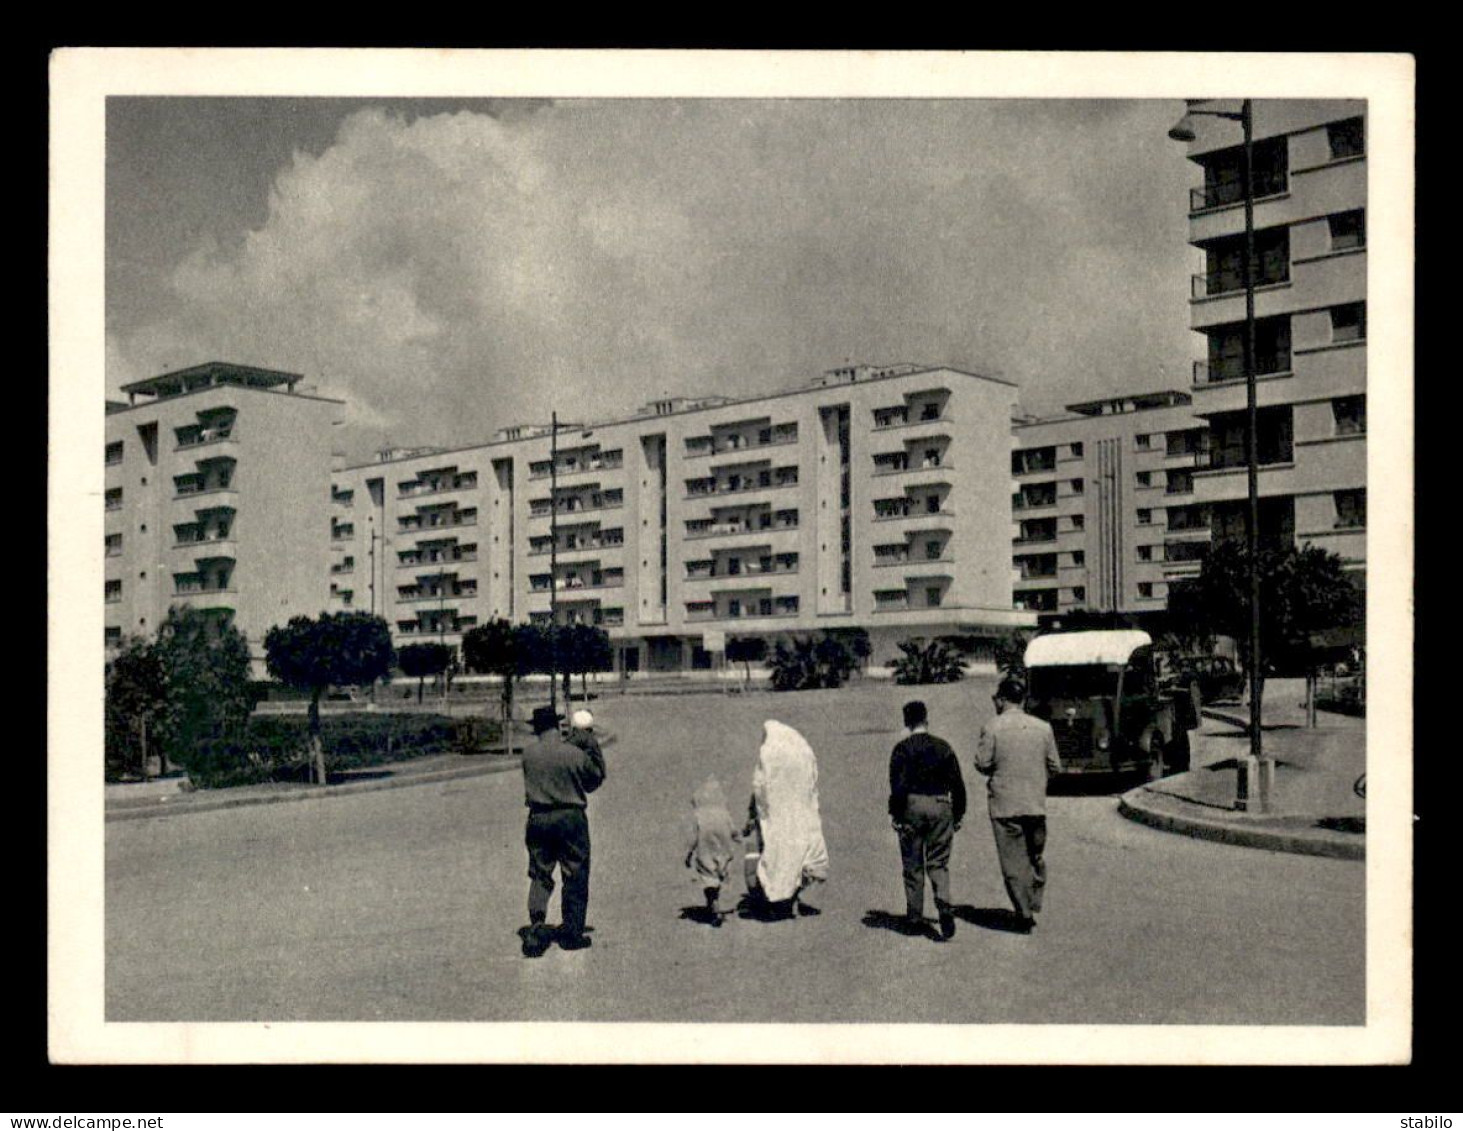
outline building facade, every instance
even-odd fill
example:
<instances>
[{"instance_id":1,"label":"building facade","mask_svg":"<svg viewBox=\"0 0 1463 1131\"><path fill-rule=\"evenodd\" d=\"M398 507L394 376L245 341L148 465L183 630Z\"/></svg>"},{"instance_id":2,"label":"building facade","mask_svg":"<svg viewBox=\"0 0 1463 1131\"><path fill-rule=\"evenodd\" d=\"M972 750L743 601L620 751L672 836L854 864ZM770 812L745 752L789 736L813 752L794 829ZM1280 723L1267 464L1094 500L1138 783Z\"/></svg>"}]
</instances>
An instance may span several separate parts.
<instances>
[{"instance_id":1,"label":"building facade","mask_svg":"<svg viewBox=\"0 0 1463 1131\"><path fill-rule=\"evenodd\" d=\"M1015 571L1015 604L1048 620L1077 610L1140 615L1160 612L1166 607L1168 579L1200 559L1210 535L1195 499L1194 472L1208 445L1206 423L1194 415L1187 392L1166 391L1122 396L1068 406L1065 416L1020 419L1013 426L1012 564Z\"/></svg>"},{"instance_id":2,"label":"building facade","mask_svg":"<svg viewBox=\"0 0 1463 1131\"><path fill-rule=\"evenodd\" d=\"M876 664L894 656L896 642L914 635L998 633L1035 619L1012 608L1008 494L1014 385L948 368L860 365L834 370L795 390L753 399L667 399L619 421L505 428L492 442L460 450L385 451L377 461L337 471L331 489L331 607L361 609L386 617L398 645L421 640L459 646L463 633L492 619L547 622L555 606L560 621L599 625L609 633L619 671L680 671L708 663L707 644L729 636L772 636L856 627L869 631Z\"/></svg>"},{"instance_id":3,"label":"building facade","mask_svg":"<svg viewBox=\"0 0 1463 1131\"><path fill-rule=\"evenodd\" d=\"M317 614L329 604L330 545L323 533L330 520L331 425L340 419L343 403L295 391L300 375L214 362L124 386L127 402L108 402L105 431L105 634L108 648L130 635L152 636L172 605L187 604L243 631L262 674L263 638L268 629L298 613Z\"/></svg>"},{"instance_id":4,"label":"building facade","mask_svg":"<svg viewBox=\"0 0 1463 1131\"><path fill-rule=\"evenodd\" d=\"M1366 107L1363 101L1255 100L1253 104L1256 365L1258 406L1259 534L1262 544L1312 544L1340 555L1362 582L1365 568L1366 481ZM1209 426L1208 450L1194 475L1194 499L1217 538L1243 538L1247 503L1243 166L1240 127L1232 120L1193 114L1188 120L1196 135L1187 153L1203 175L1189 197L1189 243L1204 256L1204 270L1191 280L1191 328L1203 337L1204 359L1194 362L1193 409ZM1192 108L1236 110L1235 102L1194 102Z\"/></svg>"}]
</instances>

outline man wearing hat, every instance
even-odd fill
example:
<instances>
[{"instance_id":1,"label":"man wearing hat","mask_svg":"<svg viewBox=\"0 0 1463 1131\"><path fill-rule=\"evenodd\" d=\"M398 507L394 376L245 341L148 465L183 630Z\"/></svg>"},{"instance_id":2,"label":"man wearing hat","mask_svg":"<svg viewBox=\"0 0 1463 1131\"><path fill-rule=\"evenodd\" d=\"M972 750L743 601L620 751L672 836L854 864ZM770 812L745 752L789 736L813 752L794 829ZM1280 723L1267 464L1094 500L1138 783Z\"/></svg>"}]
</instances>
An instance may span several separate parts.
<instances>
[{"instance_id":1,"label":"man wearing hat","mask_svg":"<svg viewBox=\"0 0 1463 1131\"><path fill-rule=\"evenodd\" d=\"M606 775L605 763L597 743L583 748L564 739L559 732L560 715L550 706L540 706L533 710L532 727L536 739L525 747L522 765L528 816L525 837L529 860L528 927L521 932L525 957L541 957L555 937L546 924L547 905L554 888L553 869L558 866L562 883L562 927L557 936L560 947L570 951L590 946L585 930L590 872L590 838L586 812L587 795L599 787Z\"/></svg>"},{"instance_id":2,"label":"man wearing hat","mask_svg":"<svg viewBox=\"0 0 1463 1131\"><path fill-rule=\"evenodd\" d=\"M1045 800L1049 778L1063 771L1051 725L1024 712L1026 689L1022 681L1009 676L1000 682L994 700L997 714L980 733L975 768L988 778L989 812L1002 874L1017 917L1016 931L1030 934L1041 906L1046 877L1044 850L1046 838Z\"/></svg>"}]
</instances>

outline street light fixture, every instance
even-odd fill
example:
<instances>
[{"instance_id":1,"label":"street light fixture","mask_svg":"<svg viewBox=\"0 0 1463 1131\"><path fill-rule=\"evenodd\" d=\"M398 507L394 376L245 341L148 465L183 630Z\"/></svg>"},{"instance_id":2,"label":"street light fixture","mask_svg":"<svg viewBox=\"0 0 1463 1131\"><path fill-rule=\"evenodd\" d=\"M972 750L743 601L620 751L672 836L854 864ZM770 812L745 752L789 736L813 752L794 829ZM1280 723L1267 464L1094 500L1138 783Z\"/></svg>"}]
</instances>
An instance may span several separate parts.
<instances>
[{"instance_id":1,"label":"street light fixture","mask_svg":"<svg viewBox=\"0 0 1463 1131\"><path fill-rule=\"evenodd\" d=\"M1272 793L1274 765L1264 757L1262 742L1262 714L1260 696L1260 585L1258 561L1259 505L1258 477L1255 290L1255 259L1252 100L1243 98L1239 112L1197 108L1190 102L1183 117L1168 132L1169 139L1187 143L1197 138L1189 118L1196 116L1210 116L1240 122L1242 129L1242 159L1245 247L1243 274L1245 301L1245 328L1243 361L1246 390L1246 454L1247 488L1246 535L1250 623L1248 658L1250 713L1249 733L1251 765L1258 779L1252 792L1247 767L1239 775L1237 807L1259 812L1269 811Z\"/></svg>"}]
</instances>

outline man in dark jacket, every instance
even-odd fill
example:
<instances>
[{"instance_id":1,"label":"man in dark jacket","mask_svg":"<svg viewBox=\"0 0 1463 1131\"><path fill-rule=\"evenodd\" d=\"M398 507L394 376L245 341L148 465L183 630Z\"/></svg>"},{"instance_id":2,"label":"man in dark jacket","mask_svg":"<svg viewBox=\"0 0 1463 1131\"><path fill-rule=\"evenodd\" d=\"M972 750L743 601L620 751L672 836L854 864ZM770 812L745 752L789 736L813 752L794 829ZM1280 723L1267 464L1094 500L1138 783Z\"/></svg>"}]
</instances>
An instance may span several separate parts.
<instances>
[{"instance_id":1,"label":"man in dark jacket","mask_svg":"<svg viewBox=\"0 0 1463 1131\"><path fill-rule=\"evenodd\" d=\"M903 706L903 719L909 735L895 746L891 755L889 813L899 837L906 902L905 928L911 933L925 934L924 893L926 875L933 889L940 927L939 941L949 940L955 934L955 920L951 909L948 866L955 832L963 821L967 803L965 787L954 751L945 741L928 733L927 712L924 702L914 701Z\"/></svg>"},{"instance_id":2,"label":"man in dark jacket","mask_svg":"<svg viewBox=\"0 0 1463 1131\"><path fill-rule=\"evenodd\" d=\"M581 949L592 944L585 931L590 872L590 838L586 812L587 795L599 787L606 775L605 763L597 743L585 749L566 741L559 733L560 716L550 707L537 707L531 716L535 739L525 747L522 766L528 815L525 837L529 860L528 927L521 932L525 957L541 957L555 937L546 925L547 904L554 887L553 870L557 864L563 884L562 907L563 924L557 938L562 949Z\"/></svg>"},{"instance_id":3,"label":"man in dark jacket","mask_svg":"<svg viewBox=\"0 0 1463 1131\"><path fill-rule=\"evenodd\" d=\"M1045 802L1049 779L1063 771L1052 728L1047 722L1024 713L1026 687L1020 680L1010 677L1002 679L994 699L997 714L980 734L975 764L977 770L988 777L990 817L1002 873L1016 916L1016 931L1030 934L1041 909L1046 876L1044 857L1046 834Z\"/></svg>"}]
</instances>

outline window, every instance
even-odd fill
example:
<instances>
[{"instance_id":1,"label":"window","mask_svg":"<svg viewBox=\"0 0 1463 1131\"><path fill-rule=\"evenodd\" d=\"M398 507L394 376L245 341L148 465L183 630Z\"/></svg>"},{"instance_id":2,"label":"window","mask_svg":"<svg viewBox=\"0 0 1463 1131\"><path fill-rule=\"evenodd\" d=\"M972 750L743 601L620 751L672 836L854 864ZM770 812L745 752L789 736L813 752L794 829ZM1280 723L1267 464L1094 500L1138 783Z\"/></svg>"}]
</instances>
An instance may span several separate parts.
<instances>
[{"instance_id":1,"label":"window","mask_svg":"<svg viewBox=\"0 0 1463 1131\"><path fill-rule=\"evenodd\" d=\"M1141 508L1137 510L1137 523L1140 525L1148 525L1152 523L1152 509Z\"/></svg>"},{"instance_id":2,"label":"window","mask_svg":"<svg viewBox=\"0 0 1463 1131\"><path fill-rule=\"evenodd\" d=\"M1081 550L1072 551L1071 557L1073 566L1081 567L1085 565L1085 551Z\"/></svg>"},{"instance_id":3,"label":"window","mask_svg":"<svg viewBox=\"0 0 1463 1131\"><path fill-rule=\"evenodd\" d=\"M1070 445L1070 453L1073 458L1082 458L1083 454L1083 444L1080 442L1075 442Z\"/></svg>"},{"instance_id":4,"label":"window","mask_svg":"<svg viewBox=\"0 0 1463 1131\"><path fill-rule=\"evenodd\" d=\"M1136 473L1136 482L1138 487L1148 487L1152 485L1152 473L1147 471L1141 471Z\"/></svg>"},{"instance_id":5,"label":"window","mask_svg":"<svg viewBox=\"0 0 1463 1131\"><path fill-rule=\"evenodd\" d=\"M932 402L923 405L921 409L920 420L925 421L935 420L940 418L940 404Z\"/></svg>"},{"instance_id":6,"label":"window","mask_svg":"<svg viewBox=\"0 0 1463 1131\"><path fill-rule=\"evenodd\" d=\"M1151 434L1137 434L1135 437L1137 449L1141 451L1146 451L1151 450L1152 444L1152 438Z\"/></svg>"},{"instance_id":7,"label":"window","mask_svg":"<svg viewBox=\"0 0 1463 1131\"><path fill-rule=\"evenodd\" d=\"M1149 545L1143 545L1136 548L1139 562L1149 562L1153 561L1153 546Z\"/></svg>"},{"instance_id":8,"label":"window","mask_svg":"<svg viewBox=\"0 0 1463 1131\"><path fill-rule=\"evenodd\" d=\"M1331 158L1335 160L1364 155L1365 151L1365 130L1363 117L1356 117L1342 121L1330 123L1326 126Z\"/></svg>"},{"instance_id":9,"label":"window","mask_svg":"<svg viewBox=\"0 0 1463 1131\"><path fill-rule=\"evenodd\" d=\"M1336 528L1355 529L1364 528L1366 524L1366 489L1357 489L1334 492L1336 512Z\"/></svg>"},{"instance_id":10,"label":"window","mask_svg":"<svg viewBox=\"0 0 1463 1131\"><path fill-rule=\"evenodd\" d=\"M1331 308L1332 338L1333 342L1355 341L1364 340L1366 336L1366 312L1365 303L1355 303Z\"/></svg>"},{"instance_id":11,"label":"window","mask_svg":"<svg viewBox=\"0 0 1463 1131\"><path fill-rule=\"evenodd\" d=\"M1208 333L1208 355L1201 380L1212 382L1242 380L1244 376L1245 323L1233 323L1218 328ZM1256 332L1255 370L1257 374L1288 373L1291 368L1291 349L1290 316L1284 315L1258 319L1255 326Z\"/></svg>"},{"instance_id":12,"label":"window","mask_svg":"<svg viewBox=\"0 0 1463 1131\"><path fill-rule=\"evenodd\" d=\"M928 541L925 548L927 560L939 560L942 552L942 546L940 542L936 541Z\"/></svg>"},{"instance_id":13,"label":"window","mask_svg":"<svg viewBox=\"0 0 1463 1131\"><path fill-rule=\"evenodd\" d=\"M1139 598L1152 598L1154 595L1154 587L1152 582L1140 582L1136 585Z\"/></svg>"},{"instance_id":14,"label":"window","mask_svg":"<svg viewBox=\"0 0 1463 1131\"><path fill-rule=\"evenodd\" d=\"M1075 602L1085 602L1085 586L1077 586L1072 588L1072 597Z\"/></svg>"},{"instance_id":15,"label":"window","mask_svg":"<svg viewBox=\"0 0 1463 1131\"><path fill-rule=\"evenodd\" d=\"M104 498L105 502L105 509L109 511L121 509L123 498L123 492L121 487L106 490Z\"/></svg>"},{"instance_id":16,"label":"window","mask_svg":"<svg viewBox=\"0 0 1463 1131\"><path fill-rule=\"evenodd\" d=\"M1070 516L1071 522L1071 529L1075 531L1082 531L1085 527L1085 516L1079 514Z\"/></svg>"},{"instance_id":17,"label":"window","mask_svg":"<svg viewBox=\"0 0 1463 1131\"><path fill-rule=\"evenodd\" d=\"M1070 489L1073 494L1080 495L1084 493L1085 482L1082 478L1070 479Z\"/></svg>"},{"instance_id":18,"label":"window","mask_svg":"<svg viewBox=\"0 0 1463 1131\"><path fill-rule=\"evenodd\" d=\"M1336 436L1365 434L1366 430L1366 397L1361 395L1333 399L1332 405Z\"/></svg>"},{"instance_id":19,"label":"window","mask_svg":"<svg viewBox=\"0 0 1463 1131\"><path fill-rule=\"evenodd\" d=\"M941 508L941 502L939 496L933 495L926 496L926 512L932 514L939 513Z\"/></svg>"},{"instance_id":20,"label":"window","mask_svg":"<svg viewBox=\"0 0 1463 1131\"><path fill-rule=\"evenodd\" d=\"M1342 213L1333 214L1328 217L1332 251L1340 251L1365 247L1365 210L1355 210Z\"/></svg>"},{"instance_id":21,"label":"window","mask_svg":"<svg viewBox=\"0 0 1463 1131\"><path fill-rule=\"evenodd\" d=\"M936 586L926 587L925 595L926 597L926 605L930 607L938 607L941 603L941 589Z\"/></svg>"},{"instance_id":22,"label":"window","mask_svg":"<svg viewBox=\"0 0 1463 1131\"><path fill-rule=\"evenodd\" d=\"M1192 472L1187 469L1171 469L1166 472L1166 493L1170 495L1188 493L1193 490Z\"/></svg>"},{"instance_id":23,"label":"window","mask_svg":"<svg viewBox=\"0 0 1463 1131\"><path fill-rule=\"evenodd\" d=\"M120 626L106 626L104 630L104 643L108 646L112 646L119 645L121 641L121 630Z\"/></svg>"},{"instance_id":24,"label":"window","mask_svg":"<svg viewBox=\"0 0 1463 1131\"><path fill-rule=\"evenodd\" d=\"M122 596L122 581L119 579L105 581L105 601L112 602L120 601Z\"/></svg>"},{"instance_id":25,"label":"window","mask_svg":"<svg viewBox=\"0 0 1463 1131\"><path fill-rule=\"evenodd\" d=\"M115 556L122 552L122 533L114 533L105 535L105 551L107 556Z\"/></svg>"},{"instance_id":26,"label":"window","mask_svg":"<svg viewBox=\"0 0 1463 1131\"><path fill-rule=\"evenodd\" d=\"M106 445L105 454L105 461L107 465L112 465L122 463L124 447L123 441L115 441Z\"/></svg>"}]
</instances>

